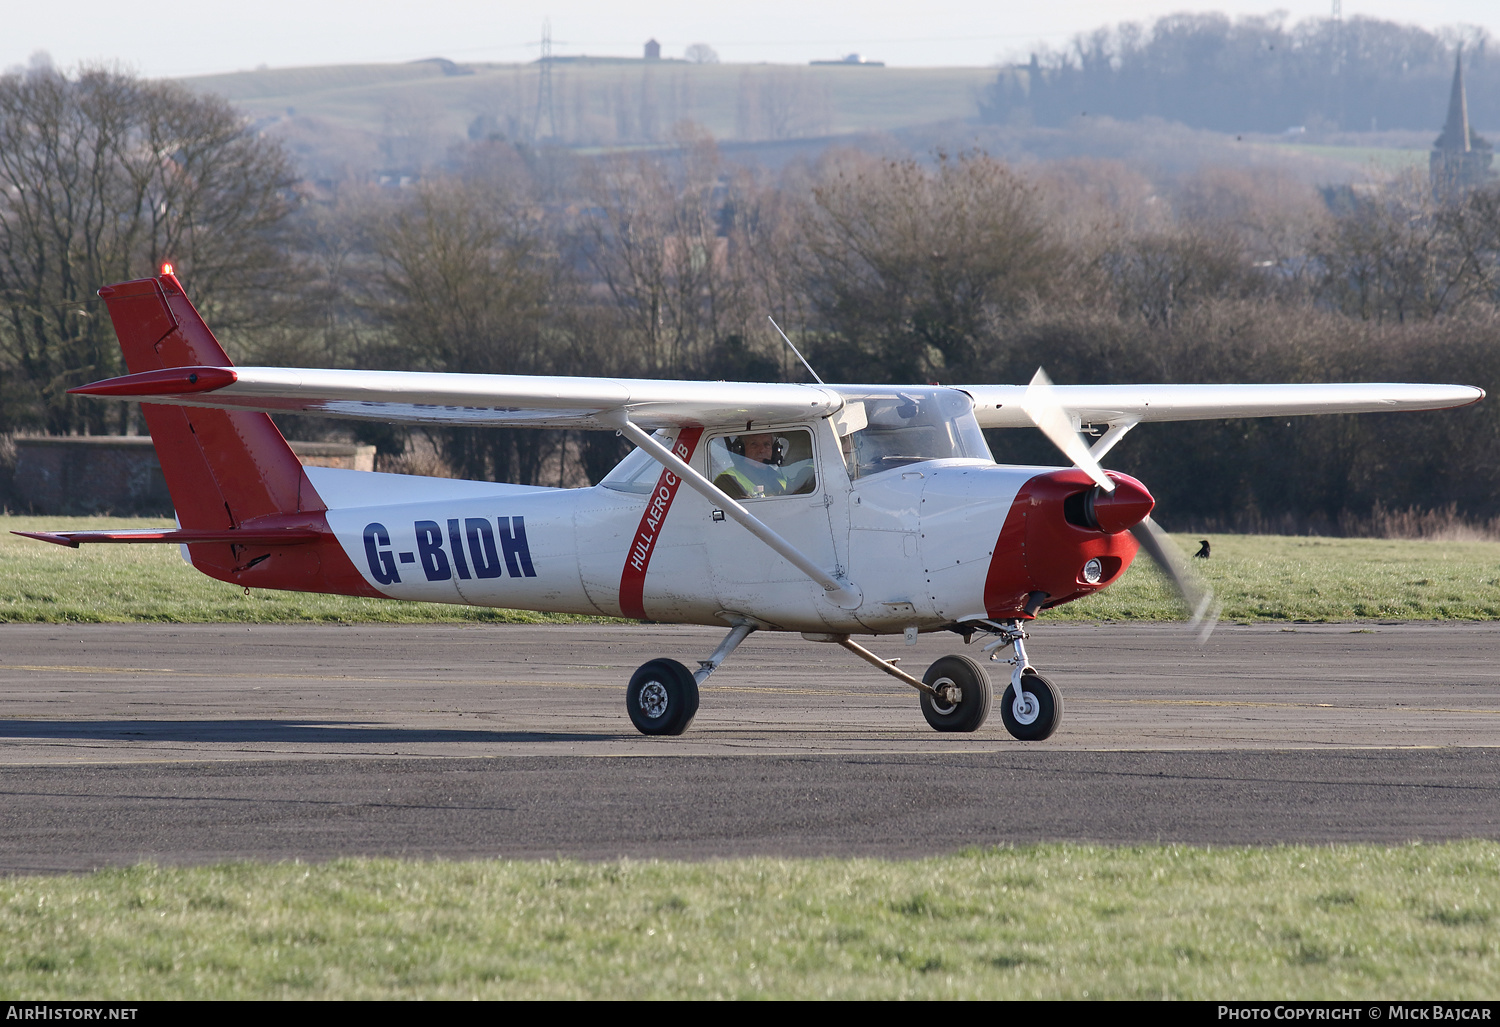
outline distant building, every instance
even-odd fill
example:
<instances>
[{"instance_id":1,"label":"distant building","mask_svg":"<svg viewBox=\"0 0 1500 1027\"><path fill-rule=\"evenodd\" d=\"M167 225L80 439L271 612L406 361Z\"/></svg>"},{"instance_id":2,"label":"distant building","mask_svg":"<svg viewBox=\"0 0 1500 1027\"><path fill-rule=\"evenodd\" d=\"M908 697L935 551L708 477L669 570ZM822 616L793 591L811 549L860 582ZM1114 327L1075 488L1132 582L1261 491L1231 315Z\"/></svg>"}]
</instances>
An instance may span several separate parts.
<instances>
[{"instance_id":1,"label":"distant building","mask_svg":"<svg viewBox=\"0 0 1500 1027\"><path fill-rule=\"evenodd\" d=\"M1430 157L1430 185L1434 198L1443 201L1454 199L1489 180L1493 154L1492 145L1471 131L1469 124L1460 50L1456 60L1447 119L1441 134L1435 141Z\"/></svg>"},{"instance_id":2,"label":"distant building","mask_svg":"<svg viewBox=\"0 0 1500 1027\"><path fill-rule=\"evenodd\" d=\"M866 59L860 53L852 53L836 60L816 60L810 61L811 65L819 66L842 65L849 65L873 67L885 67L885 62Z\"/></svg>"},{"instance_id":3,"label":"distant building","mask_svg":"<svg viewBox=\"0 0 1500 1027\"><path fill-rule=\"evenodd\" d=\"M647 41L644 46L644 59L649 60L659 60L661 57L661 44L653 38Z\"/></svg>"}]
</instances>

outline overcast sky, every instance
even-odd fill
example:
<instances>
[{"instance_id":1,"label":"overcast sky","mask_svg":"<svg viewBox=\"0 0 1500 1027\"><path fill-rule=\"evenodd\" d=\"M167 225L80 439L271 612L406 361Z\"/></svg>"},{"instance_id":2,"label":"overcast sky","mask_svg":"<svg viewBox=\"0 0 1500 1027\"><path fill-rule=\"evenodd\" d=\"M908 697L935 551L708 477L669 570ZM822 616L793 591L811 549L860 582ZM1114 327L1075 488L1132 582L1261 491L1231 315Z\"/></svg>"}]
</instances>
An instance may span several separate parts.
<instances>
[{"instance_id":1,"label":"overcast sky","mask_svg":"<svg viewBox=\"0 0 1500 1027\"><path fill-rule=\"evenodd\" d=\"M34 51L46 51L61 67L94 60L118 62L146 76L177 76L271 67L364 62L399 62L441 55L458 61L519 61L535 59L544 18L550 18L554 53L638 56L647 37L661 41L664 56L680 56L687 45L701 41L713 47L724 61L799 63L857 52L898 66L985 65L1022 54L1039 41L1060 47L1076 32L1125 20L1148 20L1179 10L1220 10L1235 16L1284 9L1292 21L1330 14L1330 1L1290 0L1189 5L1151 0L1054 0L1048 3L983 0L860 0L856 2L761 0L752 4L709 3L704 0L543 0L537 4L471 0L203 0L140 6L112 0L57 0L53 4L5 0L0 33L0 69L24 63ZM1500 31L1500 2L1486 0L1343 0L1343 17L1368 16L1434 27L1467 23Z\"/></svg>"}]
</instances>

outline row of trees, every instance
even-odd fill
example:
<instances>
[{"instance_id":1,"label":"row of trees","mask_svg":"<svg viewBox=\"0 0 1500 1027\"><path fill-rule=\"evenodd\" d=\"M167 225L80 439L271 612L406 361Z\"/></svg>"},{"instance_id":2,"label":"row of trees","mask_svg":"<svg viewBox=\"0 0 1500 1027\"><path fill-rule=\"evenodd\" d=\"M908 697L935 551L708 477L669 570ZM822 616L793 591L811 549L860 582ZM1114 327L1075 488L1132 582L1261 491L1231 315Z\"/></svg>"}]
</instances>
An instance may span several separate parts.
<instances>
[{"instance_id":1,"label":"row of trees","mask_svg":"<svg viewBox=\"0 0 1500 1027\"><path fill-rule=\"evenodd\" d=\"M1437 131L1446 107L1456 45L1463 45L1472 117L1483 125L1500 115L1493 98L1500 93L1500 64L1485 30L1438 34L1413 26L1357 16L1347 21L1310 19L1290 25L1284 13L1233 20L1222 14L1174 14L1147 25L1128 23L1077 35L1068 48L1034 53L1031 63L1002 72L980 103L986 119L1057 126L1083 115L1106 115L1121 119L1157 117L1195 127L1228 132L1281 132L1294 125L1323 130L1415 129Z\"/></svg>"},{"instance_id":2,"label":"row of trees","mask_svg":"<svg viewBox=\"0 0 1500 1027\"><path fill-rule=\"evenodd\" d=\"M121 411L79 405L64 394L68 387L118 368L118 347L94 295L100 285L139 275L168 257L192 263L196 289L210 318L229 327L252 324L269 311L263 294L277 286L272 273L284 263L283 232L295 207L294 174L283 152L245 134L242 122L225 102L195 97L164 83L143 82L112 70L87 70L71 80L41 61L27 73L0 75L0 305L5 363L0 389L8 420L20 419L54 433L122 429Z\"/></svg>"},{"instance_id":3,"label":"row of trees","mask_svg":"<svg viewBox=\"0 0 1500 1027\"><path fill-rule=\"evenodd\" d=\"M248 362L503 373L800 380L803 372L768 324L768 314L790 330L828 381L1025 381L1039 364L1062 382L1428 380L1500 386L1500 193L1482 191L1442 208L1419 183L1323 195L1284 176L1210 168L1180 181L1154 181L1121 164L1079 160L1022 172L977 152L897 160L848 151L773 176L723 164L709 138L683 129L670 156L580 159L491 140L473 143L447 172L400 191L351 185L320 199L300 191L275 145L244 135L222 105L116 75L33 73L0 82L5 162L38 170L11 176L0 199L4 254L0 428L68 432L129 430L117 407L69 402L64 389L120 370L94 287L147 273L169 257L235 357ZM1138 428L1111 460L1152 484L1167 523L1348 524L1384 504L1500 515L1499 418L1489 404L1450 414ZM598 479L621 454L612 433L447 430L416 435L396 426L288 422L289 435L349 430L379 445L387 466L412 466L429 449L451 473L550 484ZM136 114L107 158L89 104L107 82L160 121ZM992 433L1000 460L1057 460L1034 431ZM38 197L32 178L79 185ZM124 189L141 167L142 192Z\"/></svg>"}]
</instances>

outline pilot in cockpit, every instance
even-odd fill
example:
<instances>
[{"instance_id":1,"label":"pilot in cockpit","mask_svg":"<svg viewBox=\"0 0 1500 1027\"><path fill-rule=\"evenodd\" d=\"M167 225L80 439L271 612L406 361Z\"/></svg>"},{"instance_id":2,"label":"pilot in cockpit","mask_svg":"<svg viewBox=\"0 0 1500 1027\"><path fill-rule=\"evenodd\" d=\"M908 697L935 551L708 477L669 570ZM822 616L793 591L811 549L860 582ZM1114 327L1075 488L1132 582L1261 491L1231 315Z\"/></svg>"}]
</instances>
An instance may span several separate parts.
<instances>
[{"instance_id":1,"label":"pilot in cockpit","mask_svg":"<svg viewBox=\"0 0 1500 1027\"><path fill-rule=\"evenodd\" d=\"M730 498L737 499L785 495L787 490L788 481L781 466L786 454L786 442L772 433L743 434L727 441L731 457L728 467L714 479L714 484Z\"/></svg>"}]
</instances>

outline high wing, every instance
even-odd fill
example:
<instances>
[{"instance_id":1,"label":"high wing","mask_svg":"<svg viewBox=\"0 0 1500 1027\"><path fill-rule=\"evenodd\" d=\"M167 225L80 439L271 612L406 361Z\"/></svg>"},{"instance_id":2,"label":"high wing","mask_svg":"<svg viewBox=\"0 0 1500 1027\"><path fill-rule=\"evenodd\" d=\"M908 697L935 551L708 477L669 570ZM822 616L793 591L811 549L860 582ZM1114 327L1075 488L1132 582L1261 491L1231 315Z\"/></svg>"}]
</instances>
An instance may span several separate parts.
<instances>
[{"instance_id":1,"label":"high wing","mask_svg":"<svg viewBox=\"0 0 1500 1027\"><path fill-rule=\"evenodd\" d=\"M1437 410L1472 404L1484 398L1483 389L1457 385L1375 383L1336 384L1233 384L1071 385L1050 386L1056 399L1079 424L1112 425L1153 422L1321 414ZM1025 386L1003 385L958 386L973 398L976 417L983 428L1033 427L1033 421L1024 408Z\"/></svg>"},{"instance_id":2,"label":"high wing","mask_svg":"<svg viewBox=\"0 0 1500 1027\"><path fill-rule=\"evenodd\" d=\"M811 385L321 369L238 367L178 367L115 378L69 390L75 393L163 404L439 425L602 429L614 429L622 411L634 423L647 429L800 420L829 416L842 408L845 400L833 389Z\"/></svg>"},{"instance_id":3,"label":"high wing","mask_svg":"<svg viewBox=\"0 0 1500 1027\"><path fill-rule=\"evenodd\" d=\"M867 394L872 386L780 384L259 367L177 367L106 380L70 390L75 393L169 405L293 413L394 422L447 425L603 429L618 428L620 414L646 429L788 421L831 416L845 408L845 393ZM1354 384L1154 385L1054 385L1055 396L1079 424L1131 424L1149 422L1315 414L1435 410L1471 404L1485 397L1482 389L1456 385L1358 383ZM981 428L1033 426L1023 404L1024 385L957 386L972 398Z\"/></svg>"}]
</instances>

